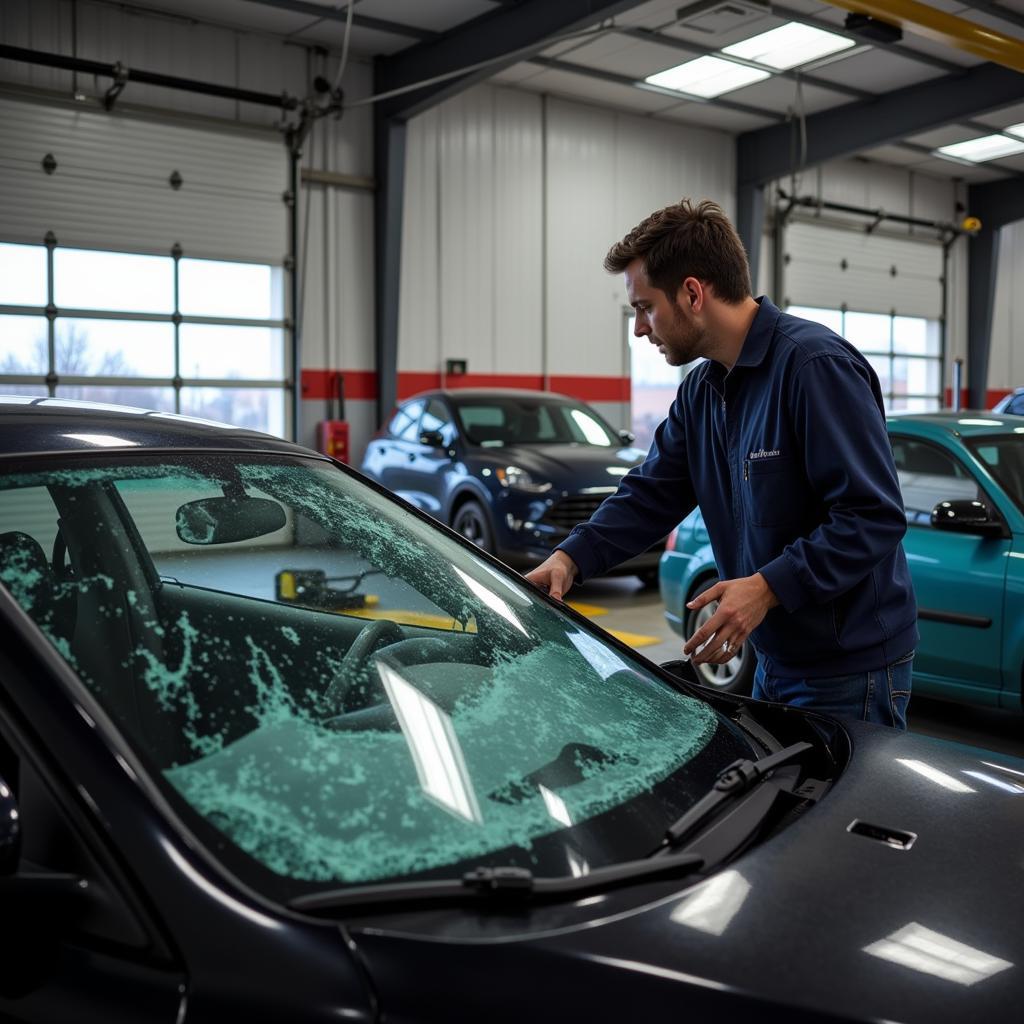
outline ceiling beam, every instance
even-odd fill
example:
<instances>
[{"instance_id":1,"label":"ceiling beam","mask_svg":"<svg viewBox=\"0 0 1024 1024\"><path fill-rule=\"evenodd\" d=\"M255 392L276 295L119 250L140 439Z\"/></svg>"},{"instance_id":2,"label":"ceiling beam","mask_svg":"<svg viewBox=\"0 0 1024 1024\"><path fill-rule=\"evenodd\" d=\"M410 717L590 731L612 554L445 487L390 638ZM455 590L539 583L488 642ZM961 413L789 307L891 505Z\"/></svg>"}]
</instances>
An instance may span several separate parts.
<instances>
[{"instance_id":1,"label":"ceiling beam","mask_svg":"<svg viewBox=\"0 0 1024 1024\"><path fill-rule=\"evenodd\" d=\"M375 61L375 94L381 94L427 82L423 87L384 101L383 110L387 117L406 119L435 105L508 66L529 58L551 44L553 37L597 26L602 20L636 6L641 0L539 0L524 0L515 6L501 6L423 43L388 57L378 57ZM429 81L450 74L472 64L475 70L440 81Z\"/></svg>"},{"instance_id":2,"label":"ceiling beam","mask_svg":"<svg viewBox=\"0 0 1024 1024\"><path fill-rule=\"evenodd\" d=\"M806 120L807 151L804 167L853 155L866 149L903 140L907 136L947 125L958 120L1024 100L1024 76L997 65L985 63L956 74L918 84L869 100L859 101L811 115ZM784 124L744 133L737 137L738 184L764 184L791 172L789 152L790 128Z\"/></svg>"},{"instance_id":3,"label":"ceiling beam","mask_svg":"<svg viewBox=\"0 0 1024 1024\"><path fill-rule=\"evenodd\" d=\"M982 0L959 0L964 6L1000 19L1019 28L1024 28L1024 14L1009 8L999 3Z\"/></svg>"},{"instance_id":4,"label":"ceiling beam","mask_svg":"<svg viewBox=\"0 0 1024 1024\"><path fill-rule=\"evenodd\" d=\"M275 8L293 13L302 14L321 21L332 21L344 23L347 18L347 6L327 7L304 0L247 0L247 2ZM429 30L353 12L353 25L363 28L371 29L420 41L436 38L440 33Z\"/></svg>"}]
</instances>

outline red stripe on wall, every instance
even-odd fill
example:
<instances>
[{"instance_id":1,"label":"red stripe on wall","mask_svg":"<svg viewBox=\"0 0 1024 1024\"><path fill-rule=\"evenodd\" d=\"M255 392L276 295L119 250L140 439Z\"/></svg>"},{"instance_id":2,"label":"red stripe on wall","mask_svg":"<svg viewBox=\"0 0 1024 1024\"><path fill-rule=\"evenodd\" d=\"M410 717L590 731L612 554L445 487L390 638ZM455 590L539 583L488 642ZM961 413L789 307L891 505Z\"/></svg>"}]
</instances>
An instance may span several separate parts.
<instances>
[{"instance_id":1,"label":"red stripe on wall","mask_svg":"<svg viewBox=\"0 0 1024 1024\"><path fill-rule=\"evenodd\" d=\"M364 399L375 400L377 396L377 374L373 371L367 371L312 369L303 369L301 376L302 398L308 400L326 399L337 396L337 377L343 377L345 399Z\"/></svg>"},{"instance_id":2,"label":"red stripe on wall","mask_svg":"<svg viewBox=\"0 0 1024 1024\"><path fill-rule=\"evenodd\" d=\"M419 392L443 387L454 390L462 388L514 388L544 391L544 379L541 375L503 374L477 374L449 375L444 378L437 372L406 371L398 374L397 397L401 401ZM373 371L306 369L302 371L302 398L308 400L325 400L337 394L337 376L343 377L345 399L374 400L377 396L377 374ZM562 393L584 401L599 402L630 402L630 378L624 377L571 376L550 376L547 390Z\"/></svg>"},{"instance_id":3,"label":"red stripe on wall","mask_svg":"<svg viewBox=\"0 0 1024 1024\"><path fill-rule=\"evenodd\" d=\"M987 389L984 409L990 409L1005 396L1011 393L1012 389L1007 389ZM964 388L961 391L961 398L960 409L968 409L968 389ZM947 387L944 393L944 402L947 407L951 407L953 394L952 389Z\"/></svg>"}]
</instances>

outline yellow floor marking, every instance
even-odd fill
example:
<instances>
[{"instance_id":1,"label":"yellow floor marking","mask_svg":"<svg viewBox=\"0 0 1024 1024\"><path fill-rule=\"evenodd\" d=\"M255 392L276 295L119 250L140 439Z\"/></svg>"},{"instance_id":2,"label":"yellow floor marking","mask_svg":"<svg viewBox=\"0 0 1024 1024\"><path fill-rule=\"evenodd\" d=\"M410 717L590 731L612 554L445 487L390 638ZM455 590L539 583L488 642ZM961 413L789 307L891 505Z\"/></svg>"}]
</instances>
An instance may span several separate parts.
<instances>
[{"instance_id":1,"label":"yellow floor marking","mask_svg":"<svg viewBox=\"0 0 1024 1024\"><path fill-rule=\"evenodd\" d=\"M589 618L599 617L608 614L607 608L574 601L568 601L567 604L579 613Z\"/></svg>"},{"instance_id":2,"label":"yellow floor marking","mask_svg":"<svg viewBox=\"0 0 1024 1024\"><path fill-rule=\"evenodd\" d=\"M630 646L635 648L653 645L661 642L661 639L657 637L616 630L607 630L611 635Z\"/></svg>"}]
</instances>

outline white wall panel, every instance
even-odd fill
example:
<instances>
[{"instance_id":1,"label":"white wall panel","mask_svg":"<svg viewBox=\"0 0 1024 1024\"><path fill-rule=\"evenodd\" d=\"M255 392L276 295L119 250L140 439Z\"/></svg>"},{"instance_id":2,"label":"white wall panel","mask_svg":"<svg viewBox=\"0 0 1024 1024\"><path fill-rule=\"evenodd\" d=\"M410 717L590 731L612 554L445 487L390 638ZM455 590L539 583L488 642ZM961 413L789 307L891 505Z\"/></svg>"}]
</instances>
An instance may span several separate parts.
<instances>
[{"instance_id":1,"label":"white wall panel","mask_svg":"<svg viewBox=\"0 0 1024 1024\"><path fill-rule=\"evenodd\" d=\"M623 375L624 362L621 309L625 301L621 282L605 273L601 264L608 247L622 235L616 216L616 114L612 111L550 98L547 115L547 234L546 243L547 281L547 371L553 375Z\"/></svg>"}]
</instances>

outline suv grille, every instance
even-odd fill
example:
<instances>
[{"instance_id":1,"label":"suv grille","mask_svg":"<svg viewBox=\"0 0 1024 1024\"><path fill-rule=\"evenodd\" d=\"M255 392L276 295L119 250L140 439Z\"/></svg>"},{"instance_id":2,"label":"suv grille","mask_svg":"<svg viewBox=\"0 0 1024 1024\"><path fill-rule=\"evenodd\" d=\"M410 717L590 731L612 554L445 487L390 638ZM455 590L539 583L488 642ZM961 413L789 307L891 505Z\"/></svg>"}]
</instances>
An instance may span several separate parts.
<instances>
[{"instance_id":1,"label":"suv grille","mask_svg":"<svg viewBox=\"0 0 1024 1024\"><path fill-rule=\"evenodd\" d=\"M563 529L567 532L577 525L589 519L603 501L610 494L597 494L595 495L576 495L565 498L554 504L545 514L542 521L547 524Z\"/></svg>"}]
</instances>

